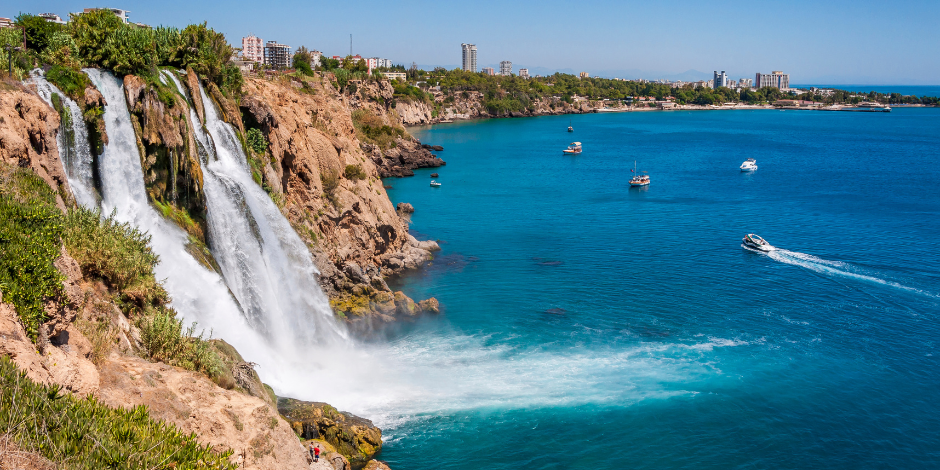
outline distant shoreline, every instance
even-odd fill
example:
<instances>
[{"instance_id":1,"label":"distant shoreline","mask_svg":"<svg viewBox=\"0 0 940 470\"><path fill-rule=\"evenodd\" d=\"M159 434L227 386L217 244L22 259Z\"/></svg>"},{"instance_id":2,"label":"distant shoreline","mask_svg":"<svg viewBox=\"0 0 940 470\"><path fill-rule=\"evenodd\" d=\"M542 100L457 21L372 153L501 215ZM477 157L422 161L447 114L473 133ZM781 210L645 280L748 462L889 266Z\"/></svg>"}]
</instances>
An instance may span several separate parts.
<instances>
[{"instance_id":1,"label":"distant shoreline","mask_svg":"<svg viewBox=\"0 0 940 470\"><path fill-rule=\"evenodd\" d=\"M823 107L808 107L776 106L767 104L759 105L750 105L742 104L732 106L696 105L679 105L669 108L644 107L608 108L598 108L587 111L576 110L571 112L551 113L510 113L503 115L482 115L466 117L454 117L450 119L442 120L435 119L428 123L420 124L405 125L406 128L412 128L442 124L489 119L503 119L570 115L620 113L645 112L699 111L764 110L816 111L837 112L866 112L877 113L882 111L872 111L851 106ZM891 105L891 108L934 108L939 107L934 105L912 104Z\"/></svg>"}]
</instances>

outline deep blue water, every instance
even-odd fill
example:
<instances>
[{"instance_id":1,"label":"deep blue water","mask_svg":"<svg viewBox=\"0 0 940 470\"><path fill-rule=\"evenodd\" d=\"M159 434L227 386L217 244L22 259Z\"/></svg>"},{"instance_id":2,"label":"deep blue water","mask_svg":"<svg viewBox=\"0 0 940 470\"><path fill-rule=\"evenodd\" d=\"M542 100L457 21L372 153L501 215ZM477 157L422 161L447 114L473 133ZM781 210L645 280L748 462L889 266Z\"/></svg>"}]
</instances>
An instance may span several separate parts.
<instances>
[{"instance_id":1,"label":"deep blue water","mask_svg":"<svg viewBox=\"0 0 940 470\"><path fill-rule=\"evenodd\" d=\"M880 93L899 93L902 95L912 95L920 97L926 96L935 97L940 97L940 85L924 86L900 85L825 85L813 84L811 85L791 85L797 88L808 88L812 87L827 88L831 88L865 93L873 91Z\"/></svg>"},{"instance_id":2,"label":"deep blue water","mask_svg":"<svg viewBox=\"0 0 940 470\"><path fill-rule=\"evenodd\" d=\"M940 109L897 109L890 114L757 111L627 113L476 121L411 130L422 142L444 145L445 168L418 170L413 178L384 180L393 201L413 203L412 229L419 237L439 239L443 249L429 269L396 281L396 286L415 298L438 297L445 312L391 338L393 345L425 344L454 377L433 400L417 399L413 410L385 427L386 445L380 457L396 469L831 468L940 468L940 131ZM742 250L739 239L752 231L783 250L770 256ZM653 179L647 189L631 189L627 182L635 160ZM573 139L584 143L584 153L574 158L560 152ZM737 168L748 157L756 158L760 169L750 175ZM440 172L441 189L428 187L431 172ZM570 118L576 133L565 133Z\"/></svg>"}]
</instances>

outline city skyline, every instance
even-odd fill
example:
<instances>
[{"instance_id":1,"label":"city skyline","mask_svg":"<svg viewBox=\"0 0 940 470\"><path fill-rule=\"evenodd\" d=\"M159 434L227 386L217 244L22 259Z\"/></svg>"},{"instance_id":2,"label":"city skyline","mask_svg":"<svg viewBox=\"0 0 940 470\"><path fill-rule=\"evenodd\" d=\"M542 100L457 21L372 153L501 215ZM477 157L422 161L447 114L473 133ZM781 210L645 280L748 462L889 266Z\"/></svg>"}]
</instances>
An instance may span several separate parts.
<instances>
[{"instance_id":1,"label":"city skyline","mask_svg":"<svg viewBox=\"0 0 940 470\"><path fill-rule=\"evenodd\" d=\"M580 5L585 13L584 29L576 35L558 35L554 26L563 23L552 4L521 3L506 6L487 0L473 9L462 10L459 22L451 21L458 4L441 4L419 0L404 6L374 1L312 6L298 2L286 2L257 9L255 4L238 0L226 2L225 7L169 0L156 4L138 1L114 2L107 6L133 11L133 21L153 25L182 26L203 21L224 34L232 45L241 48L241 38L251 33L264 40L346 56L349 49L349 34L356 36L355 53L371 57L388 57L396 64L423 64L453 68L461 66L454 51L460 43L474 43L479 49L478 70L510 59L516 68L528 68L533 75L553 71L576 73L587 70L592 76L657 79L709 79L714 69L727 71L729 78L753 77L758 71L787 70L797 83L819 83L929 85L940 84L940 60L931 48L940 41L940 33L929 21L940 13L940 2L900 1L888 8L872 1L815 3L797 0L786 7L756 4L742 9L715 9L712 5L686 2L681 5L637 4L597 1ZM3 7L0 16L14 17L20 13L54 13L66 19L69 13L96 5L83 1L42 0ZM393 26L373 29L370 22L353 21L363 10ZM599 18L623 18L622 25L611 23L602 28L590 27L592 13L599 13ZM715 24L720 24L726 41L711 41ZM312 28L309 21L314 18L332 18ZM449 28L439 31L427 26L447 22ZM501 22L492 22L491 11L501 11ZM512 28L497 27L508 22Z\"/></svg>"}]
</instances>

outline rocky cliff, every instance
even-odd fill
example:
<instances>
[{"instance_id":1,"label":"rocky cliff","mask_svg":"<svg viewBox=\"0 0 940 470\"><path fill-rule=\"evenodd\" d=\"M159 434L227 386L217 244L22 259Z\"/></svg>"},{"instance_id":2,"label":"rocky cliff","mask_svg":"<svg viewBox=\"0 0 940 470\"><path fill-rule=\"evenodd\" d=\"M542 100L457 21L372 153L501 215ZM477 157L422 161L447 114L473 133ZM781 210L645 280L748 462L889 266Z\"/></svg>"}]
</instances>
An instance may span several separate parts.
<instances>
[{"instance_id":1,"label":"rocky cliff","mask_svg":"<svg viewBox=\"0 0 940 470\"><path fill-rule=\"evenodd\" d=\"M361 110L384 119L381 124L390 128L401 124L388 120L384 105L378 101L386 92L379 83L374 90L349 93L340 92L328 75L304 78L281 77L275 80L247 79L241 103L246 128L258 128L268 141L262 182L282 204L282 211L309 246L320 272L320 283L340 315L351 322L389 321L397 315L412 315L410 311L398 307L394 299L404 294L391 292L384 280L387 276L423 265L438 248L435 242L419 242L409 235L407 224L396 212L382 184L380 168L373 159L372 147L361 142L353 119L354 113ZM404 146L420 146L404 136L397 136Z\"/></svg>"},{"instance_id":2,"label":"rocky cliff","mask_svg":"<svg viewBox=\"0 0 940 470\"><path fill-rule=\"evenodd\" d=\"M0 82L0 161L11 165L30 168L57 192L57 205L63 210L71 193L64 169L59 159L56 137L60 123L58 114L39 97L24 86L17 83Z\"/></svg>"}]
</instances>

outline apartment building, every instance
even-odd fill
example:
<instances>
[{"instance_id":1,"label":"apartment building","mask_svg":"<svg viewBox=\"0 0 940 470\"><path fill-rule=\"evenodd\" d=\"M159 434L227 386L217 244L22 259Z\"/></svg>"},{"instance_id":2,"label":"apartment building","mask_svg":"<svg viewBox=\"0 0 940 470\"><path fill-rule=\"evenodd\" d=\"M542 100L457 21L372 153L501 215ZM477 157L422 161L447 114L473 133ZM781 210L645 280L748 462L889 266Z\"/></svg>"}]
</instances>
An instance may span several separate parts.
<instances>
[{"instance_id":1,"label":"apartment building","mask_svg":"<svg viewBox=\"0 0 940 470\"><path fill-rule=\"evenodd\" d=\"M713 87L716 89L720 87L729 87L729 80L727 75L724 70L719 73L718 71L714 71L713 78Z\"/></svg>"},{"instance_id":2,"label":"apartment building","mask_svg":"<svg viewBox=\"0 0 940 470\"><path fill-rule=\"evenodd\" d=\"M477 47L473 44L461 43L462 51L462 67L464 71L477 72Z\"/></svg>"},{"instance_id":3,"label":"apartment building","mask_svg":"<svg viewBox=\"0 0 940 470\"><path fill-rule=\"evenodd\" d=\"M494 68L490 67L485 67L482 69L482 73L492 76L495 75L495 71Z\"/></svg>"},{"instance_id":4,"label":"apartment building","mask_svg":"<svg viewBox=\"0 0 940 470\"><path fill-rule=\"evenodd\" d=\"M243 60L253 62L260 63L264 63L264 48L262 39L250 34L249 36L242 38L242 56Z\"/></svg>"},{"instance_id":5,"label":"apartment building","mask_svg":"<svg viewBox=\"0 0 940 470\"><path fill-rule=\"evenodd\" d=\"M288 69L291 65L291 49L289 45L280 44L275 41L269 41L265 44L264 51L264 64L275 69Z\"/></svg>"},{"instance_id":6,"label":"apartment building","mask_svg":"<svg viewBox=\"0 0 940 470\"><path fill-rule=\"evenodd\" d=\"M766 74L756 73L755 78L755 88L771 87L783 90L789 88L789 75L785 74L781 71L774 71L770 74Z\"/></svg>"},{"instance_id":7,"label":"apartment building","mask_svg":"<svg viewBox=\"0 0 940 470\"><path fill-rule=\"evenodd\" d=\"M500 64L500 75L507 76L511 75L512 73L512 62L510 61L501 61Z\"/></svg>"},{"instance_id":8,"label":"apartment building","mask_svg":"<svg viewBox=\"0 0 940 470\"><path fill-rule=\"evenodd\" d=\"M529 72L527 68L520 68L519 71L518 76L526 79L530 78Z\"/></svg>"}]
</instances>

